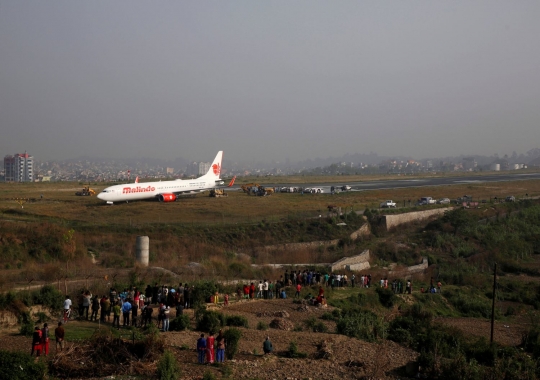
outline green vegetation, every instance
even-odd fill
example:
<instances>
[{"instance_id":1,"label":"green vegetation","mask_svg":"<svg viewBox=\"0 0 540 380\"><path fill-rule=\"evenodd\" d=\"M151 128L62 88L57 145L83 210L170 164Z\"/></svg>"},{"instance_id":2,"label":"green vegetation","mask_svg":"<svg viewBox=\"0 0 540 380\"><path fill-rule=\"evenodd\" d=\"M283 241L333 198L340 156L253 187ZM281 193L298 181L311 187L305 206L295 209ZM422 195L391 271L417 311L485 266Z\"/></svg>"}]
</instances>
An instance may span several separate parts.
<instances>
[{"instance_id":1,"label":"green vegetation","mask_svg":"<svg viewBox=\"0 0 540 380\"><path fill-rule=\"evenodd\" d=\"M183 314L176 317L170 321L170 325L169 327L171 331L181 331L186 330L190 328L191 324L189 317L189 316Z\"/></svg>"},{"instance_id":2,"label":"green vegetation","mask_svg":"<svg viewBox=\"0 0 540 380\"><path fill-rule=\"evenodd\" d=\"M242 336L241 330L234 328L228 328L223 334L225 341L225 355L227 360L233 360L238 351L239 342Z\"/></svg>"},{"instance_id":3,"label":"green vegetation","mask_svg":"<svg viewBox=\"0 0 540 380\"><path fill-rule=\"evenodd\" d=\"M260 321L259 321L257 325L257 330L261 330L262 331L268 330L269 326L266 322Z\"/></svg>"},{"instance_id":4,"label":"green vegetation","mask_svg":"<svg viewBox=\"0 0 540 380\"><path fill-rule=\"evenodd\" d=\"M36 361L34 357L30 356L28 353L7 351L5 350L0 350L0 366L2 373L2 378L13 380L42 379L46 378L47 368L45 361Z\"/></svg>"},{"instance_id":5,"label":"green vegetation","mask_svg":"<svg viewBox=\"0 0 540 380\"><path fill-rule=\"evenodd\" d=\"M295 341L291 341L287 350L287 351L284 352L284 356L290 358L305 358L309 355L307 353L301 352L299 350L296 342Z\"/></svg>"},{"instance_id":6,"label":"green vegetation","mask_svg":"<svg viewBox=\"0 0 540 380\"><path fill-rule=\"evenodd\" d=\"M157 368L157 373L158 379L163 380L176 380L180 377L181 373L180 372L180 368L172 352L165 350L158 363Z\"/></svg>"}]
</instances>

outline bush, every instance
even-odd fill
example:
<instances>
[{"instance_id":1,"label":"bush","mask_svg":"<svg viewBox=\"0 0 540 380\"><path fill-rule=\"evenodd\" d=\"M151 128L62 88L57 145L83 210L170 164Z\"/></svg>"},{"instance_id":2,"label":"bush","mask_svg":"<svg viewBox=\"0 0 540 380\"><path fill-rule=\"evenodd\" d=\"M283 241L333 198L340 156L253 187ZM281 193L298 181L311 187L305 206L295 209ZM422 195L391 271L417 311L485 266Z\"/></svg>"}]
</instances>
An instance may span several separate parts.
<instances>
[{"instance_id":1,"label":"bush","mask_svg":"<svg viewBox=\"0 0 540 380\"><path fill-rule=\"evenodd\" d=\"M44 379L47 373L47 368L45 362L41 361L35 361L35 358L26 353L20 352L15 352L4 350L0 350L0 366L2 373L2 378L13 380Z\"/></svg>"},{"instance_id":2,"label":"bush","mask_svg":"<svg viewBox=\"0 0 540 380\"><path fill-rule=\"evenodd\" d=\"M228 326L232 326L249 328L248 327L248 322L247 318L242 316L236 315L231 315L226 317L226 322L224 323Z\"/></svg>"},{"instance_id":3,"label":"bush","mask_svg":"<svg viewBox=\"0 0 540 380\"><path fill-rule=\"evenodd\" d=\"M307 353L301 352L299 352L296 342L292 341L291 341L288 349L285 353L285 356L289 358L305 358L308 356Z\"/></svg>"},{"instance_id":4,"label":"bush","mask_svg":"<svg viewBox=\"0 0 540 380\"><path fill-rule=\"evenodd\" d=\"M269 328L268 324L262 321L259 321L257 325L257 330L261 330L264 331L268 329Z\"/></svg>"},{"instance_id":5,"label":"bush","mask_svg":"<svg viewBox=\"0 0 540 380\"><path fill-rule=\"evenodd\" d=\"M314 332L327 332L328 328L327 327L323 322L319 321L314 317L304 320L304 324L306 327Z\"/></svg>"},{"instance_id":6,"label":"bush","mask_svg":"<svg viewBox=\"0 0 540 380\"><path fill-rule=\"evenodd\" d=\"M230 328L224 332L225 344L225 353L227 360L233 360L238 350L239 341L242 335L241 330L234 328Z\"/></svg>"},{"instance_id":7,"label":"bush","mask_svg":"<svg viewBox=\"0 0 540 380\"><path fill-rule=\"evenodd\" d=\"M353 337L371 342L376 340L384 335L386 328L386 324L373 313L369 311L351 311L346 313L340 318L336 324L336 332L350 337Z\"/></svg>"},{"instance_id":8,"label":"bush","mask_svg":"<svg viewBox=\"0 0 540 380\"><path fill-rule=\"evenodd\" d=\"M64 297L61 292L54 287L50 285L45 285L38 291L32 292L33 304L40 304L44 306L49 308L54 311L58 311L62 309L63 305Z\"/></svg>"},{"instance_id":9,"label":"bush","mask_svg":"<svg viewBox=\"0 0 540 380\"><path fill-rule=\"evenodd\" d=\"M191 323L188 315L182 314L170 321L170 330L173 331L182 331L190 328Z\"/></svg>"},{"instance_id":10,"label":"bush","mask_svg":"<svg viewBox=\"0 0 540 380\"><path fill-rule=\"evenodd\" d=\"M32 336L32 335L34 331L35 324L34 323L31 319L29 312L23 312L20 318L21 321L20 334L26 336Z\"/></svg>"},{"instance_id":11,"label":"bush","mask_svg":"<svg viewBox=\"0 0 540 380\"><path fill-rule=\"evenodd\" d=\"M196 314L197 322L197 330L201 331L210 332L212 333L218 331L222 325L223 313L218 313L214 311L198 310Z\"/></svg>"},{"instance_id":12,"label":"bush","mask_svg":"<svg viewBox=\"0 0 540 380\"><path fill-rule=\"evenodd\" d=\"M166 350L159 361L157 367L157 373L158 379L163 380L177 380L180 375L180 369L175 357L170 351Z\"/></svg>"},{"instance_id":13,"label":"bush","mask_svg":"<svg viewBox=\"0 0 540 380\"><path fill-rule=\"evenodd\" d=\"M206 371L203 376L203 380L216 380L216 378L212 371Z\"/></svg>"},{"instance_id":14,"label":"bush","mask_svg":"<svg viewBox=\"0 0 540 380\"><path fill-rule=\"evenodd\" d=\"M379 301L384 307L389 308L393 307L396 299L397 298L391 289L379 288L377 288L376 291L378 295L379 299Z\"/></svg>"}]
</instances>

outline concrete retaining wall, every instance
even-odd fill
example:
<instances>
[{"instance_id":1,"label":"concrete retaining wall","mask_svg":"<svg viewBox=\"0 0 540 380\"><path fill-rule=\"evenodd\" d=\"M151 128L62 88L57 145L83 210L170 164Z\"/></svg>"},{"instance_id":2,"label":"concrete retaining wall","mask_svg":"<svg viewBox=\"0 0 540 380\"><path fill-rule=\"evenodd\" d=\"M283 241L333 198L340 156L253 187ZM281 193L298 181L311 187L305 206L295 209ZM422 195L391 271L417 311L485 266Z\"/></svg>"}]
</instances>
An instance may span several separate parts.
<instances>
[{"instance_id":1,"label":"concrete retaining wall","mask_svg":"<svg viewBox=\"0 0 540 380\"><path fill-rule=\"evenodd\" d=\"M425 257L423 257L422 263L417 265L407 267L402 269L394 270L390 270L389 273L390 275L399 273L401 275L411 275L416 273L420 273L428 269L428 259Z\"/></svg>"},{"instance_id":2,"label":"concrete retaining wall","mask_svg":"<svg viewBox=\"0 0 540 380\"><path fill-rule=\"evenodd\" d=\"M443 215L447 211L453 210L453 206L448 208L441 208L415 212L411 212L402 214L390 215L382 215L382 222L387 230L402 224L409 223L416 221L422 220L438 215Z\"/></svg>"},{"instance_id":3,"label":"concrete retaining wall","mask_svg":"<svg viewBox=\"0 0 540 380\"><path fill-rule=\"evenodd\" d=\"M358 270L369 269L370 267L369 261L370 257L370 251L365 249L361 254L349 257L343 258L335 262L331 265L331 269L333 272L336 271L351 268L360 268L358 269L350 269L353 270Z\"/></svg>"},{"instance_id":4,"label":"concrete retaining wall","mask_svg":"<svg viewBox=\"0 0 540 380\"><path fill-rule=\"evenodd\" d=\"M292 251L306 249L316 249L320 247L326 247L335 245L339 244L340 239L335 239L333 240L321 241L317 241L297 243L290 243L267 246L264 247L265 250L277 250ZM371 233L370 230L369 225L370 224L366 223L357 230L350 234L350 239L354 241L363 236L367 236Z\"/></svg>"}]
</instances>

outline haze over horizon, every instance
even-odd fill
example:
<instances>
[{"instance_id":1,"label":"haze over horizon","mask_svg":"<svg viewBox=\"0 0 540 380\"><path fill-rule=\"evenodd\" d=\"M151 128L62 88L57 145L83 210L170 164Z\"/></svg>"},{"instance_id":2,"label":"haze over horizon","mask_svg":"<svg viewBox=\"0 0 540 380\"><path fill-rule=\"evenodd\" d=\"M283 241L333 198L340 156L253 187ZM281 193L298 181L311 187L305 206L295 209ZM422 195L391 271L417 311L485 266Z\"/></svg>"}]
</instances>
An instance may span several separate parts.
<instances>
[{"instance_id":1,"label":"haze over horizon","mask_svg":"<svg viewBox=\"0 0 540 380\"><path fill-rule=\"evenodd\" d=\"M538 146L540 135L540 44L539 1L376 2L278 1L269 2L217 1L147 3L142 1L82 2L52 0L41 2L0 0L0 156L26 150L40 160L56 160L83 156L115 158L151 157L170 160L180 157L209 161L222 149L229 160L303 160L312 158L374 152L384 156L409 156L418 159L430 157L524 153Z\"/></svg>"}]
</instances>

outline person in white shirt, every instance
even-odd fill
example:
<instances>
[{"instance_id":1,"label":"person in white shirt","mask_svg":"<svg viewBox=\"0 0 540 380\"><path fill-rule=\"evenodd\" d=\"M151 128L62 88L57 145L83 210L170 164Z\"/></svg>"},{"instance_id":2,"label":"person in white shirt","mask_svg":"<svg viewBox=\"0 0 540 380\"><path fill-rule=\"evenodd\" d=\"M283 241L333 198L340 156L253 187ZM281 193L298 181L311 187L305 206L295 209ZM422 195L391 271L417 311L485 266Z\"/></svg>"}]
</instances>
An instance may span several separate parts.
<instances>
[{"instance_id":1,"label":"person in white shirt","mask_svg":"<svg viewBox=\"0 0 540 380\"><path fill-rule=\"evenodd\" d=\"M268 294L269 284L267 280L265 280L263 286L263 295L264 299L268 299Z\"/></svg>"},{"instance_id":2,"label":"person in white shirt","mask_svg":"<svg viewBox=\"0 0 540 380\"><path fill-rule=\"evenodd\" d=\"M262 298L263 296L263 290L264 286L261 280L258 285L258 291L256 297L257 298Z\"/></svg>"},{"instance_id":3,"label":"person in white shirt","mask_svg":"<svg viewBox=\"0 0 540 380\"><path fill-rule=\"evenodd\" d=\"M64 323L67 323L68 319L69 319L71 310L72 302L70 299L70 298L68 294L65 298L63 309L64 309L64 313L63 317Z\"/></svg>"}]
</instances>

